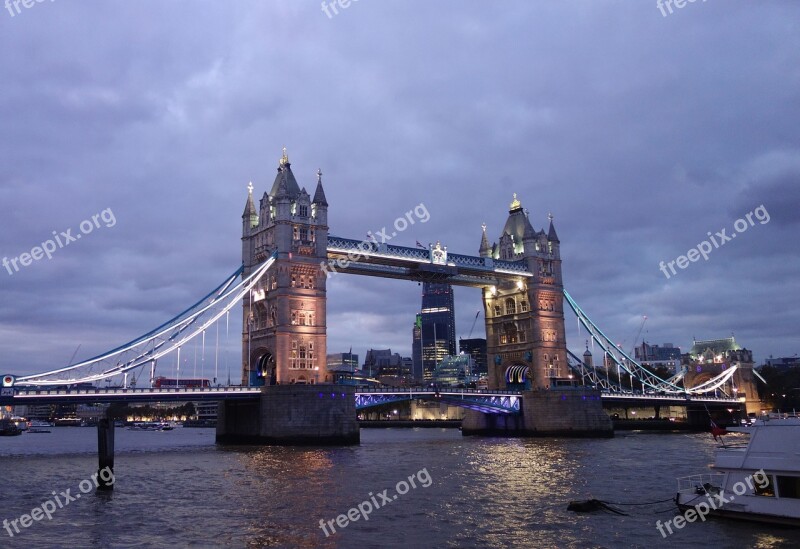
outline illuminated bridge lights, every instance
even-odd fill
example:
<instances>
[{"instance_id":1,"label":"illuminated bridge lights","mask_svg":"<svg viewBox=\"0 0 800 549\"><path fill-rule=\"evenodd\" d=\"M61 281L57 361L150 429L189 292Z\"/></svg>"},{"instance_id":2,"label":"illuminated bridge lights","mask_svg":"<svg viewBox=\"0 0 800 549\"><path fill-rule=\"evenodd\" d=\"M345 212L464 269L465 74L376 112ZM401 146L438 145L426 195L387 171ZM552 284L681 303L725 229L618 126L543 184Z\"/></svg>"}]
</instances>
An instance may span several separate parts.
<instances>
[{"instance_id":1,"label":"illuminated bridge lights","mask_svg":"<svg viewBox=\"0 0 800 549\"><path fill-rule=\"evenodd\" d=\"M452 390L435 390L431 389L421 390L396 390L387 389L380 391L356 392L356 409L361 410L375 406L405 401L418 400L431 400L492 414L516 414L520 412L521 397L519 393L503 392L483 392Z\"/></svg>"}]
</instances>

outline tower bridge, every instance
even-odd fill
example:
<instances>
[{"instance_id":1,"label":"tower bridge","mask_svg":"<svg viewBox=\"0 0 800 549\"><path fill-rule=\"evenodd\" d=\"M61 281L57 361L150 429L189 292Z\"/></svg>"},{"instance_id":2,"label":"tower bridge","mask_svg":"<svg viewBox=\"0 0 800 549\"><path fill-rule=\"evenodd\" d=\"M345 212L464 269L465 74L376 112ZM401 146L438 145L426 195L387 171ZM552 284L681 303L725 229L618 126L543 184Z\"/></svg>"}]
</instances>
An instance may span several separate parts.
<instances>
[{"instance_id":1,"label":"tower bridge","mask_svg":"<svg viewBox=\"0 0 800 549\"><path fill-rule=\"evenodd\" d=\"M551 215L547 229L535 229L515 194L498 241L490 243L484 223L476 255L454 253L439 242L425 249L329 235L327 200L319 170L313 196L299 185L284 149L272 187L257 200L250 183L242 217L242 266L201 300L155 330L96 357L52 371L32 375L4 376L0 403L43 400L111 402L115 400L208 399L213 392L129 390L127 376L148 371L152 382L159 360L177 353L177 365L183 346L201 340L206 353L206 331L224 322L227 331L230 310L241 304L243 316L241 374L242 388L217 388L215 397L221 400L219 441L358 442L356 409L392 400L431 398L431 391L399 391L357 392L351 387L334 386L326 367L327 341L327 282L329 277L348 274L424 282L438 282L480 288L487 340L489 391L467 393L449 390L434 396L468 408L464 431L577 434L610 434L612 425L600 406L606 402L704 402L731 407L739 401L724 392L731 373L724 372L693 387L680 386L680 376L661 380L618 348L587 316L562 286L560 243ZM641 383L642 394L627 392L599 368L567 351L564 317L565 301L615 368ZM110 379L123 378L122 393L57 391L54 395L49 388Z\"/></svg>"}]
</instances>

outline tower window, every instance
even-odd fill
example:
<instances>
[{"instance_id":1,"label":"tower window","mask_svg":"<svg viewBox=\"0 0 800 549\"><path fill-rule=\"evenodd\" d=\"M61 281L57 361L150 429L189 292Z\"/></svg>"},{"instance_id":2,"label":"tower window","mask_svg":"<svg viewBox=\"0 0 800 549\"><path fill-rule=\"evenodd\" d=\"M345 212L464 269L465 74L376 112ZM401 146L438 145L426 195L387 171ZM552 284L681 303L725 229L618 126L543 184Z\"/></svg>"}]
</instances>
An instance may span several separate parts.
<instances>
[{"instance_id":1,"label":"tower window","mask_svg":"<svg viewBox=\"0 0 800 549\"><path fill-rule=\"evenodd\" d=\"M513 299L509 298L510 299L507 299L505 304L506 308L506 314L515 314L516 311L515 302Z\"/></svg>"},{"instance_id":2,"label":"tower window","mask_svg":"<svg viewBox=\"0 0 800 549\"><path fill-rule=\"evenodd\" d=\"M501 308L499 305L495 305L494 308L494 312L495 316L501 316L502 312L501 313Z\"/></svg>"},{"instance_id":3,"label":"tower window","mask_svg":"<svg viewBox=\"0 0 800 549\"><path fill-rule=\"evenodd\" d=\"M308 207L305 205L300 205L299 208L299 215L302 217L307 217L308 215Z\"/></svg>"},{"instance_id":4,"label":"tower window","mask_svg":"<svg viewBox=\"0 0 800 549\"><path fill-rule=\"evenodd\" d=\"M528 302L524 300L520 302L520 311L523 312L527 312L528 310Z\"/></svg>"}]
</instances>

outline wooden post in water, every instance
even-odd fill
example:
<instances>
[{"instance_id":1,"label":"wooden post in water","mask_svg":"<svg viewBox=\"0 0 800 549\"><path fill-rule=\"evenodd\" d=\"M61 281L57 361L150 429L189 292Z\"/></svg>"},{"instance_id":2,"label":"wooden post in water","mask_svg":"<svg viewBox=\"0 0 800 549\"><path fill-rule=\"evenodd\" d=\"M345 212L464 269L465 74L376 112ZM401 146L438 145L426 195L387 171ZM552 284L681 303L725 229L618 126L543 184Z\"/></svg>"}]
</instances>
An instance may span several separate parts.
<instances>
[{"instance_id":1,"label":"wooden post in water","mask_svg":"<svg viewBox=\"0 0 800 549\"><path fill-rule=\"evenodd\" d=\"M114 478L113 472L114 466L114 420L110 413L111 407L106 412L105 417L101 418L98 423L98 445L99 465L97 481L98 485L98 490L113 490Z\"/></svg>"}]
</instances>

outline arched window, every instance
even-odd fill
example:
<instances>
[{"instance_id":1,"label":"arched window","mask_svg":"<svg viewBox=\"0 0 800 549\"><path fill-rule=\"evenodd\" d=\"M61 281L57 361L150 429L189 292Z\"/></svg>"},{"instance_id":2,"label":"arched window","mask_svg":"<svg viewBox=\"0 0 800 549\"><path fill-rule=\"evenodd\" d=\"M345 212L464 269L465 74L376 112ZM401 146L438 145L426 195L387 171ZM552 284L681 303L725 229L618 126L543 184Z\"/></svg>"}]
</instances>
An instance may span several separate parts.
<instances>
[{"instance_id":1,"label":"arched window","mask_svg":"<svg viewBox=\"0 0 800 549\"><path fill-rule=\"evenodd\" d=\"M506 314L515 314L516 311L515 302L513 298L508 298L505 303L506 310Z\"/></svg>"},{"instance_id":2,"label":"arched window","mask_svg":"<svg viewBox=\"0 0 800 549\"><path fill-rule=\"evenodd\" d=\"M501 316L502 314L501 308L500 305L496 305L495 304L494 309L495 316Z\"/></svg>"}]
</instances>

